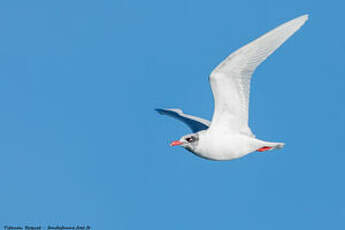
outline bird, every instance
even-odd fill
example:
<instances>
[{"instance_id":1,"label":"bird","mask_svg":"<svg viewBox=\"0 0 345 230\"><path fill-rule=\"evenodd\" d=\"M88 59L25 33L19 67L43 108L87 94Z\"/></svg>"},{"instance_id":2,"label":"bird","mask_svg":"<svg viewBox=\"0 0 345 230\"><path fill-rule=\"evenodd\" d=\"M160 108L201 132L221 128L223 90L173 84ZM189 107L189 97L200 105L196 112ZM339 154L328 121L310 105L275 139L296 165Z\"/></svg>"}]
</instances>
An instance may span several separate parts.
<instances>
[{"instance_id":1,"label":"bird","mask_svg":"<svg viewBox=\"0 0 345 230\"><path fill-rule=\"evenodd\" d=\"M248 126L248 113L251 79L255 69L301 27L307 21L309 16L306 14L293 19L277 27L242 47L232 53L225 59L213 70L209 76L209 81L212 90L214 101L214 111L211 122L202 118L186 114L181 109L171 108L164 109L162 108L156 110L159 114L169 116L179 120L186 124L192 131L192 133L184 136L178 140L171 142L170 146L182 146L187 150L202 158L210 160L221 161L233 160L243 157L252 152L264 152L283 148L286 143L264 141L257 138Z\"/></svg>"}]
</instances>

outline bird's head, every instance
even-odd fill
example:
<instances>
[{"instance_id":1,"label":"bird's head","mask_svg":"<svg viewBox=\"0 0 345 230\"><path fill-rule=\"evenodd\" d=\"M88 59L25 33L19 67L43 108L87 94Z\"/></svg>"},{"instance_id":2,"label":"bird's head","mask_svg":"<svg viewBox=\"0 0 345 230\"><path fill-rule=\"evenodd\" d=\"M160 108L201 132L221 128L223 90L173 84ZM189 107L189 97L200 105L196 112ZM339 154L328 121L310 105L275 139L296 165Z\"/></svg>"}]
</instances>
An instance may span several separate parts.
<instances>
[{"instance_id":1,"label":"bird's head","mask_svg":"<svg viewBox=\"0 0 345 230\"><path fill-rule=\"evenodd\" d=\"M198 133L192 133L194 134L189 134L182 137L178 140L171 142L170 146L181 146L188 150L192 152L196 149L197 146L199 141L199 137Z\"/></svg>"}]
</instances>

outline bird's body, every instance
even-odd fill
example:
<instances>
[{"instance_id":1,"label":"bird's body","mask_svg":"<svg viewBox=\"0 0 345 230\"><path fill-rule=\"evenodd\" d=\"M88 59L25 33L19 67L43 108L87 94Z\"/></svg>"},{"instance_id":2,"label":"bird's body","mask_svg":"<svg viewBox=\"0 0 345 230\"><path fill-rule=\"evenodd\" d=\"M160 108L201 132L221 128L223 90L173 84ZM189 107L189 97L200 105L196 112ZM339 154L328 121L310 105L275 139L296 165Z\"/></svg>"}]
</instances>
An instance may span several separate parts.
<instances>
[{"instance_id":1,"label":"bird's body","mask_svg":"<svg viewBox=\"0 0 345 230\"><path fill-rule=\"evenodd\" d=\"M193 154L194 153L198 156L211 160L231 160L243 157L249 153L253 152L260 149L264 147L271 147L266 150L269 150L277 148L281 148L285 145L282 143L278 143L266 142L250 136L238 133L226 133L212 132L209 130L205 130L197 133L199 137L199 143L194 150Z\"/></svg>"},{"instance_id":2,"label":"bird's body","mask_svg":"<svg viewBox=\"0 0 345 230\"><path fill-rule=\"evenodd\" d=\"M185 123L192 129L193 133L183 137L178 141L172 142L171 146L180 145L200 157L212 160L230 160L242 157L252 152L257 151L261 152L284 147L284 143L269 142L260 140L255 137L248 125L248 113L250 86L251 77L256 68L270 55L303 25L309 16L305 15L285 23L234 52L215 68L210 75L209 79L213 94L215 103L215 107L212 122L200 118L185 114L180 109L157 109L159 113L171 116L180 120Z\"/></svg>"}]
</instances>

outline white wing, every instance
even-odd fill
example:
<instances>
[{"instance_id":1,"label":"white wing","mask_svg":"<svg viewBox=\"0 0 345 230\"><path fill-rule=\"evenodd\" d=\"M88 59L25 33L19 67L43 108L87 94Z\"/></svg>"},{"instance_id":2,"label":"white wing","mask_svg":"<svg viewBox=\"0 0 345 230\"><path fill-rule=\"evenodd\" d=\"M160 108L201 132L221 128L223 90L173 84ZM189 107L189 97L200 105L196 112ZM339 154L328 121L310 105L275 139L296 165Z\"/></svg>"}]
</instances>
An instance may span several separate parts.
<instances>
[{"instance_id":1,"label":"white wing","mask_svg":"<svg viewBox=\"0 0 345 230\"><path fill-rule=\"evenodd\" d=\"M210 122L207 120L201 118L186 114L183 113L182 110L178 109L156 109L156 111L160 113L162 115L167 115L171 117L175 118L181 121L190 127L193 132L197 132L203 130L208 129L209 125L210 127Z\"/></svg>"},{"instance_id":2,"label":"white wing","mask_svg":"<svg viewBox=\"0 0 345 230\"><path fill-rule=\"evenodd\" d=\"M251 77L256 68L260 64L280 46L304 24L308 18L308 15L304 15L279 26L273 30L265 34L254 41L244 46L233 53L214 69L209 78L215 102L215 107L210 130L215 129L220 130L222 129L227 132L239 132L250 136L254 136L248 126L248 109Z\"/></svg>"}]
</instances>

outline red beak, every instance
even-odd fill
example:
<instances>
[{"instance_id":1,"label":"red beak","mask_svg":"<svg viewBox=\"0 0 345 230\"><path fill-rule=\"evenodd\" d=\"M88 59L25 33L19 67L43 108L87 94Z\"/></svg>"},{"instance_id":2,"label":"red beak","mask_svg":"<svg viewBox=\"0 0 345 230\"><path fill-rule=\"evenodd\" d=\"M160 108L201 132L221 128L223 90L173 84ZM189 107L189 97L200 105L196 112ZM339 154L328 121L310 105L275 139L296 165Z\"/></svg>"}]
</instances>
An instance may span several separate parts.
<instances>
[{"instance_id":1,"label":"red beak","mask_svg":"<svg viewBox=\"0 0 345 230\"><path fill-rule=\"evenodd\" d=\"M171 142L170 146L176 146L184 144L183 143L183 142L176 140L178 141L175 141Z\"/></svg>"}]
</instances>

